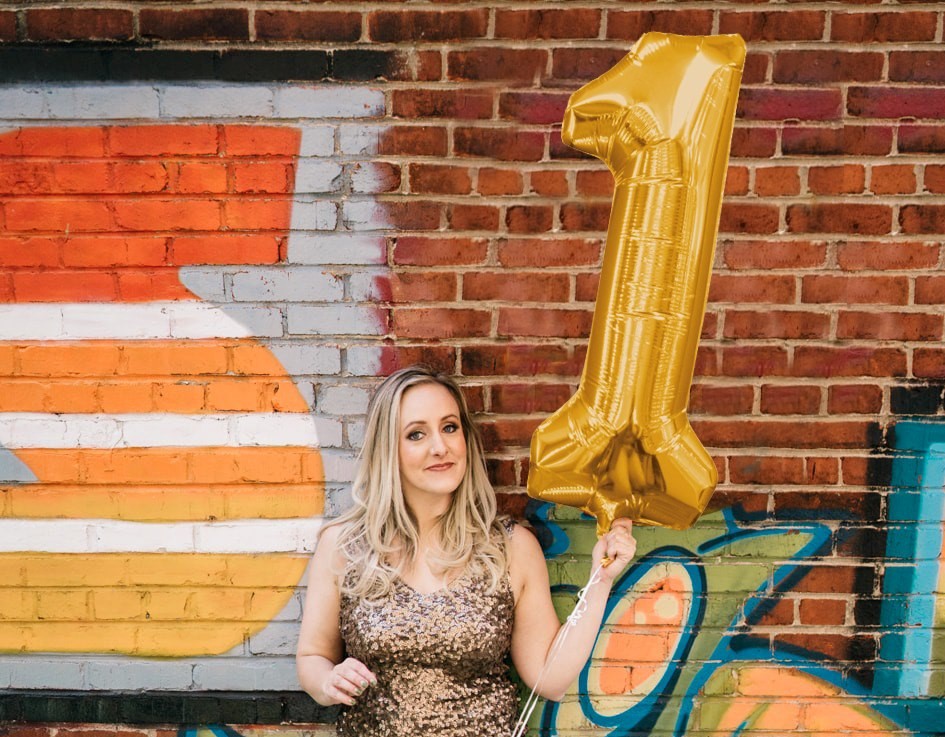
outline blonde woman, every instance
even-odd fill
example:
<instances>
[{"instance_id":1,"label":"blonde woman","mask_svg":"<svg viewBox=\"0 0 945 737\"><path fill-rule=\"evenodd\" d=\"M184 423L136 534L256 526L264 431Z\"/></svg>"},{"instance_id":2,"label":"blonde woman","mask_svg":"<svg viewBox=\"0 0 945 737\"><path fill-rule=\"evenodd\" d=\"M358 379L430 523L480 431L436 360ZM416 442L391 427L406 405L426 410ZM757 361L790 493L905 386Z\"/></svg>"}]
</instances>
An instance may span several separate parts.
<instances>
[{"instance_id":1,"label":"blonde woman","mask_svg":"<svg viewBox=\"0 0 945 737\"><path fill-rule=\"evenodd\" d=\"M529 688L536 683L560 626L553 608L544 557L535 537L528 530L497 519L495 495L487 477L481 443L459 387L449 378L420 366L396 371L380 385L370 404L350 511L324 528L311 564L297 656L301 686L321 705L343 704L338 730L339 736L490 736L511 734L518 710L516 690L509 676L508 656ZM629 521L620 519L593 549L593 567L606 555L613 561L587 593L587 610L568 634L567 643L543 676L540 694L559 701L588 658L601 622L609 590L636 550Z\"/></svg>"}]
</instances>

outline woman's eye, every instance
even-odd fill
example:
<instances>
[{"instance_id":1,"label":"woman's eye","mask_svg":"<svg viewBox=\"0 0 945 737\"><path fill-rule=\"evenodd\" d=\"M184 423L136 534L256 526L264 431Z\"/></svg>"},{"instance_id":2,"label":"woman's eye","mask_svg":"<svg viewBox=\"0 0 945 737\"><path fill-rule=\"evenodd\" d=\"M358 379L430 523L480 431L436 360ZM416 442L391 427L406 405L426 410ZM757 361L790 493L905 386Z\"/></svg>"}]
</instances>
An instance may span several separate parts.
<instances>
[{"instance_id":1,"label":"woman's eye","mask_svg":"<svg viewBox=\"0 0 945 737\"><path fill-rule=\"evenodd\" d=\"M453 423L451 423L444 426L443 431L447 433L453 433L459 430L459 426Z\"/></svg>"},{"instance_id":2,"label":"woman's eye","mask_svg":"<svg viewBox=\"0 0 945 737\"><path fill-rule=\"evenodd\" d=\"M411 432L407 435L407 439L413 441L420 440L423 436L422 431L416 430Z\"/></svg>"}]
</instances>

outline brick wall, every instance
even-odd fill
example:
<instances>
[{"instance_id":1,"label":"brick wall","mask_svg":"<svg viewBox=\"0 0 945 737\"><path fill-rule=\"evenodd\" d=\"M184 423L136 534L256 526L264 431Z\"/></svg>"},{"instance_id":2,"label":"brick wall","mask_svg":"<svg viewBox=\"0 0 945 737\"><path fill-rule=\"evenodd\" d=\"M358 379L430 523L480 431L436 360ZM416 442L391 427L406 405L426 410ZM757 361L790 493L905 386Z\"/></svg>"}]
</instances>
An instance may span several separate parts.
<instances>
[{"instance_id":1,"label":"brick wall","mask_svg":"<svg viewBox=\"0 0 945 737\"><path fill-rule=\"evenodd\" d=\"M689 409L695 429L718 463L721 479L710 516L692 533L640 531L644 563L625 581L585 684L604 706L572 700L541 715L545 727L599 735L614 727L678 735L699 730L814 732L842 722L849 732L930 731L942 702L942 501L945 178L943 9L933 2L605 2L133 3L105 3L6 3L0 10L0 187L3 402L6 485L2 487L7 562L5 631L15 632L58 603L101 625L96 599L130 587L144 598L115 618L140 625L154 592L143 583L31 582L23 555L127 555L136 532L111 532L112 547L80 541L61 551L52 543L66 533L87 541L91 516L145 525L129 491L84 477L53 482L36 473L37 447L77 454L107 451L106 423L150 448L180 424L150 430L130 415L208 417L234 428L220 446L295 446L296 426L275 433L257 417L310 409L323 469L305 498L325 497L329 516L341 504L368 392L379 374L420 359L458 374L483 425L493 477L507 510L530 517L548 545L553 583L571 584L585 576L588 527L567 510L526 509L527 442L535 426L574 391L583 361L613 188L601 163L564 147L557 131L570 92L611 67L648 29L689 34L741 33L748 45L709 303ZM51 654L8 641L0 658L1 718L45 722L257 724L330 718L299 701L290 664L299 593L273 615L238 608L236 649L160 661L90 650L61 622L65 646ZM222 513L279 545L168 549L166 555L305 557L312 529L297 531L311 509ZM128 372L134 352L160 338L215 350L222 360ZM264 477L214 475L199 483L228 488L232 498L285 502ZM205 504L171 514L165 531L208 539L218 513ZM179 315L163 335L140 332L125 305ZM241 374L233 362L241 340L260 352L255 373ZM110 338L114 361L77 352ZM181 628L223 621L209 604ZM264 129L248 149L233 148L234 135ZM218 597L232 580L187 585ZM273 409L276 387L303 402ZM690 562L674 559L666 546L691 550ZM646 697L665 696L674 707L664 712ZM151 540L130 551L153 554L161 543Z\"/></svg>"}]
</instances>

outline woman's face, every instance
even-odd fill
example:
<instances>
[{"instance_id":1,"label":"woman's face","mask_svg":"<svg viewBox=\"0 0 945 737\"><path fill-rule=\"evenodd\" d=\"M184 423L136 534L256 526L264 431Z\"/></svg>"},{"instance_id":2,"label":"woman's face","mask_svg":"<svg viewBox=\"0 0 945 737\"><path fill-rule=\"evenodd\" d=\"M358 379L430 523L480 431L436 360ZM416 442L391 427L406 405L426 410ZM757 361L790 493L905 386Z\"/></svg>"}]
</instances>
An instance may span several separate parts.
<instances>
[{"instance_id":1,"label":"woman's face","mask_svg":"<svg viewBox=\"0 0 945 737\"><path fill-rule=\"evenodd\" d=\"M399 460L401 481L405 497L421 502L424 495L448 496L459 486L465 472L467 459L466 440L461 425L459 408L451 393L444 386L434 383L424 383L409 388L402 395L400 408Z\"/></svg>"}]
</instances>

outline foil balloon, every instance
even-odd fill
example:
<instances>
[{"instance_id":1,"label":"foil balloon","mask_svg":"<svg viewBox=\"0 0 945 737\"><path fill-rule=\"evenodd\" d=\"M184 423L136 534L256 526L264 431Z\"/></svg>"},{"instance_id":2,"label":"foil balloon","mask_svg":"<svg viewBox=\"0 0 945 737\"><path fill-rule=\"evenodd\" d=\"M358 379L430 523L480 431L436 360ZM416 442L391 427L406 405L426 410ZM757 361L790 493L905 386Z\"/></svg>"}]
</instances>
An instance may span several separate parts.
<instances>
[{"instance_id":1,"label":"foil balloon","mask_svg":"<svg viewBox=\"0 0 945 737\"><path fill-rule=\"evenodd\" d=\"M718 481L715 464L693 431L687 416L688 399L707 297L745 45L738 35L693 37L648 32L615 67L572 94L563 120L562 139L569 145L604 161L615 177L615 190L586 361L578 390L569 401L539 426L532 437L528 493L541 500L579 507L596 517L599 536L619 517L680 529L688 528L705 509Z\"/></svg>"}]
</instances>

